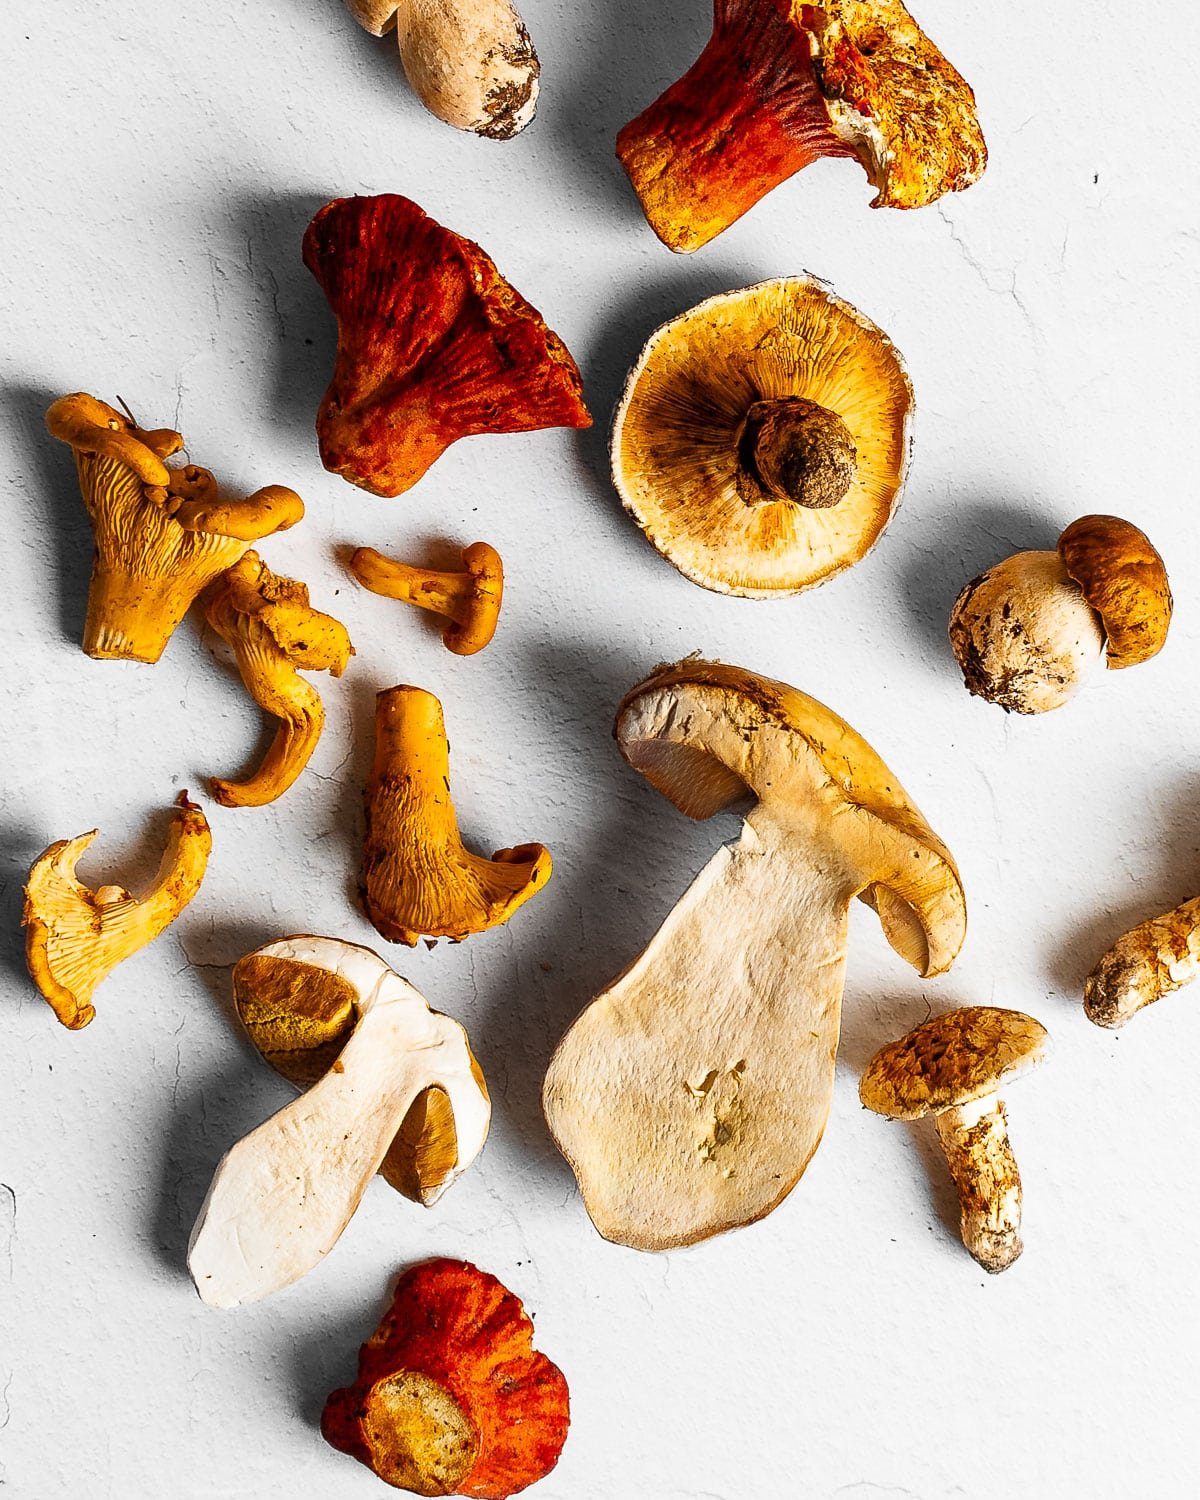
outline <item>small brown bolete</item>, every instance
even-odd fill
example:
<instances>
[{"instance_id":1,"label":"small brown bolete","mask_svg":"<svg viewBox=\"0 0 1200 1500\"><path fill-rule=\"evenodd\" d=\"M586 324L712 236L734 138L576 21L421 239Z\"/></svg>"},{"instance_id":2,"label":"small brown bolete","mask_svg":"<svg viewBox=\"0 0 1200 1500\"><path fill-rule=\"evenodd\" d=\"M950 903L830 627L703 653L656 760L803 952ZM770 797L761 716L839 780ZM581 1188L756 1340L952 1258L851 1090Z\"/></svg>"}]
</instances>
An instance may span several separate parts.
<instances>
[{"instance_id":1,"label":"small brown bolete","mask_svg":"<svg viewBox=\"0 0 1200 1500\"><path fill-rule=\"evenodd\" d=\"M1121 1027L1140 1009L1191 983L1200 973L1200 898L1194 898L1163 915L1144 921L1118 939L1099 961L1086 980L1083 999L1085 1014L1096 1025L1113 1029Z\"/></svg>"},{"instance_id":2,"label":"small brown bolete","mask_svg":"<svg viewBox=\"0 0 1200 1500\"><path fill-rule=\"evenodd\" d=\"M1129 522L1107 515L1088 515L1077 520L1060 535L1056 551L1026 551L1007 558L967 584L956 599L949 622L949 639L969 692L1010 711L1029 715L1049 711L1067 703L1103 658L1112 670L1136 665L1156 655L1166 642L1173 604L1164 563L1144 533Z\"/></svg>"},{"instance_id":3,"label":"small brown bolete","mask_svg":"<svg viewBox=\"0 0 1200 1500\"><path fill-rule=\"evenodd\" d=\"M716 853L634 962L584 1010L560 1044L544 1079L543 1106L552 1133L579 1180L586 1209L605 1238L647 1251L688 1244L764 1217L791 1192L820 1143L832 1098L851 902L857 895L877 912L891 947L925 976L951 966L965 937L965 899L953 859L876 753L836 714L795 689L734 667L692 659L660 670L630 692L618 710L615 734L623 756L684 813L698 819L749 804L740 840Z\"/></svg>"},{"instance_id":4,"label":"small brown bolete","mask_svg":"<svg viewBox=\"0 0 1200 1500\"><path fill-rule=\"evenodd\" d=\"M786 277L715 296L673 319L651 336L627 381L612 434L612 472L622 502L655 547L691 580L716 591L757 598L796 593L820 583L860 561L878 540L898 505L908 460L913 393L898 352L883 332L814 277Z\"/></svg>"},{"instance_id":5,"label":"small brown bolete","mask_svg":"<svg viewBox=\"0 0 1200 1500\"><path fill-rule=\"evenodd\" d=\"M889 1118L911 1121L933 1115L939 1140L959 1192L962 1239L971 1256L990 1273L1002 1272L1021 1255L1022 1183L1009 1140L1005 1106L997 1091L1043 1062L1049 1040L1044 1027L1032 1017L1013 1010L982 1006L957 1009L929 1020L879 1051L868 1064L859 1086L863 1106Z\"/></svg>"},{"instance_id":6,"label":"small brown bolete","mask_svg":"<svg viewBox=\"0 0 1200 1500\"><path fill-rule=\"evenodd\" d=\"M501 558L494 548L480 541L462 550L462 572L442 572L397 562L370 548L356 548L348 564L358 583L373 593L417 605L447 618L442 640L447 649L459 655L472 655L482 650L494 637L502 602L504 576Z\"/></svg>"}]
</instances>

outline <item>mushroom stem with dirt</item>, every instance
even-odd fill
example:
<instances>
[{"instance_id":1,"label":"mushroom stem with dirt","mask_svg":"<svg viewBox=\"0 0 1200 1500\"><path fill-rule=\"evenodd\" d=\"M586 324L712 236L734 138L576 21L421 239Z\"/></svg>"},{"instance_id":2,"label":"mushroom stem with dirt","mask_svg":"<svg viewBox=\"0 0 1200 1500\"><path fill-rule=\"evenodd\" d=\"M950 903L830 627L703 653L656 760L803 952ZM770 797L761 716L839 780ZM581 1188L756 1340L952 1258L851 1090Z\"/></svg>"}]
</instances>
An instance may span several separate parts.
<instances>
[{"instance_id":1,"label":"mushroom stem with dirt","mask_svg":"<svg viewBox=\"0 0 1200 1500\"><path fill-rule=\"evenodd\" d=\"M617 712L616 735L621 754L684 813L699 820L749 803L740 840L715 854L639 957L578 1017L551 1060L543 1088L543 1107L553 1136L576 1174L588 1212L604 1237L647 1251L688 1244L761 1218L791 1192L820 1143L831 1102L852 899L857 895L876 910L892 948L925 976L950 967L965 937L965 901L953 859L875 752L838 715L791 687L721 663L690 660L660 670L630 692Z\"/></svg>"},{"instance_id":2,"label":"mushroom stem with dirt","mask_svg":"<svg viewBox=\"0 0 1200 1500\"><path fill-rule=\"evenodd\" d=\"M1158 917L1147 920L1123 935L1102 957L1084 982L1084 1012L1095 1025L1111 1029L1121 1028L1138 1011L1194 981L1200 973L1200 897L1194 898Z\"/></svg>"},{"instance_id":3,"label":"mushroom stem with dirt","mask_svg":"<svg viewBox=\"0 0 1200 1500\"><path fill-rule=\"evenodd\" d=\"M489 545L478 541L461 551L463 569L457 572L442 572L398 562L369 547L356 548L350 559L349 569L360 584L373 593L412 604L447 618L442 638L446 648L458 655L473 655L490 643L496 630L503 594L503 566L499 554Z\"/></svg>"},{"instance_id":4,"label":"mushroom stem with dirt","mask_svg":"<svg viewBox=\"0 0 1200 1500\"><path fill-rule=\"evenodd\" d=\"M933 1115L938 1139L959 1194L961 1238L970 1255L989 1273L1000 1273L1021 1255L1022 1186L1008 1134L1006 1109L998 1091L1044 1061L1049 1037L1039 1022L1023 1013L995 1007L964 1007L933 1018L879 1051L870 1061L859 1084L863 1106L889 1118L910 1121Z\"/></svg>"},{"instance_id":5,"label":"mushroom stem with dirt","mask_svg":"<svg viewBox=\"0 0 1200 1500\"><path fill-rule=\"evenodd\" d=\"M322 1079L234 1146L218 1166L190 1239L188 1265L201 1298L212 1306L231 1307L255 1301L295 1282L328 1255L355 1211L371 1179L387 1158L414 1106L435 1087L445 1095L452 1118L456 1157L452 1167L442 1164L437 1181L429 1180L420 1201L433 1203L482 1150L490 1120L489 1096L461 1025L430 1007L419 993L370 950L333 939L296 936L257 949L255 975L273 997L300 988L315 992L296 1008L303 1015L328 1004L349 1006L356 1018L348 1038ZM246 1009L245 974L240 1007Z\"/></svg>"},{"instance_id":6,"label":"mushroom stem with dirt","mask_svg":"<svg viewBox=\"0 0 1200 1500\"><path fill-rule=\"evenodd\" d=\"M1059 708L1072 698L1102 660L1111 670L1137 665L1156 655L1166 642L1173 606L1165 565L1145 534L1133 524L1109 515L1088 515L1073 522L1060 536L1056 551L1028 551L1015 554L969 582L958 595L949 622L949 639L969 692L1014 713L1035 714Z\"/></svg>"}]
</instances>

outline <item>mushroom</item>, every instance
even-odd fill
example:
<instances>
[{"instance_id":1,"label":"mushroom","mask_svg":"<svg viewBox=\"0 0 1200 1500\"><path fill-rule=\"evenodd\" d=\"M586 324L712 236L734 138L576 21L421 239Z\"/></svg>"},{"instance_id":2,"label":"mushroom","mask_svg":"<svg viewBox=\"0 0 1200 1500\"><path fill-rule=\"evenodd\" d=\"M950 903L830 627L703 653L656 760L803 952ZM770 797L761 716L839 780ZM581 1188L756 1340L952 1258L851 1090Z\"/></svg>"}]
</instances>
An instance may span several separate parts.
<instances>
[{"instance_id":1,"label":"mushroom","mask_svg":"<svg viewBox=\"0 0 1200 1500\"><path fill-rule=\"evenodd\" d=\"M476 542L462 551L463 572L438 572L392 560L372 548L356 548L348 566L360 585L377 594L408 602L446 617L448 621L443 633L443 644L458 655L476 654L491 642L497 626L503 593L503 566L499 554L488 543Z\"/></svg>"},{"instance_id":2,"label":"mushroom","mask_svg":"<svg viewBox=\"0 0 1200 1500\"><path fill-rule=\"evenodd\" d=\"M346 0L358 24L377 37L395 26L403 69L414 91L434 116L455 127L497 140L511 139L533 120L536 109L540 64L525 24L509 0Z\"/></svg>"},{"instance_id":3,"label":"mushroom","mask_svg":"<svg viewBox=\"0 0 1200 1500\"><path fill-rule=\"evenodd\" d=\"M235 1145L220 1162L192 1233L187 1263L202 1300L215 1307L232 1307L257 1300L299 1280L329 1253L354 1213L370 1181L391 1150L415 1103L435 1087L448 1101L458 1154L453 1166L425 1182L420 1201L431 1205L474 1160L486 1140L490 1116L488 1092L461 1025L431 1008L417 990L368 949L327 938L300 936L268 944L253 955L258 964L242 971L240 1009L247 1010L245 987L250 975L262 986L262 1004L298 990L305 997L296 1010L345 1005L357 1016L351 1033L323 1078Z\"/></svg>"},{"instance_id":4,"label":"mushroom","mask_svg":"<svg viewBox=\"0 0 1200 1500\"><path fill-rule=\"evenodd\" d=\"M930 1019L879 1051L870 1061L859 1084L862 1105L889 1118L911 1121L934 1115L937 1135L960 1196L961 1237L969 1253L988 1273L999 1273L1012 1264L1024 1250L1020 1234L1022 1203L1021 1180L1009 1139L1005 1106L997 1092L1044 1061L1049 1038L1044 1027L1033 1018L1018 1011L987 1006L960 1008Z\"/></svg>"},{"instance_id":5,"label":"mushroom","mask_svg":"<svg viewBox=\"0 0 1200 1500\"><path fill-rule=\"evenodd\" d=\"M557 1049L544 1082L543 1105L550 1130L578 1178L587 1210L602 1236L634 1248L653 1250L688 1244L764 1217L790 1193L819 1145L830 1106L845 968L849 906L856 894L874 908L895 951L926 976L949 968L965 939L964 895L952 858L874 751L838 716L798 690L734 667L693 659L660 670L630 692L617 711L616 736L622 755L686 815L699 819L752 800L739 842L721 849L701 872L639 957L584 1010Z\"/></svg>"},{"instance_id":6,"label":"mushroom","mask_svg":"<svg viewBox=\"0 0 1200 1500\"><path fill-rule=\"evenodd\" d=\"M123 658L155 663L196 596L216 577L239 560L252 542L294 525L303 515L303 503L292 490L271 485L240 501L221 501L212 473L194 464L171 468L163 461L183 448L183 439L177 431L143 431L133 420L89 395L78 393L54 401L45 418L51 434L74 449L82 496L93 526L95 550L82 649L93 658Z\"/></svg>"},{"instance_id":7,"label":"mushroom","mask_svg":"<svg viewBox=\"0 0 1200 1500\"><path fill-rule=\"evenodd\" d=\"M916 208L970 186L981 177L988 159L972 91L897 0L825 0L821 6L793 4L793 0L715 0L713 37L691 69L618 134L616 150L654 231L673 251L691 252L713 239L780 183L821 157L858 157L876 193L872 207Z\"/></svg>"},{"instance_id":8,"label":"mushroom","mask_svg":"<svg viewBox=\"0 0 1200 1500\"><path fill-rule=\"evenodd\" d=\"M74 867L98 834L98 830L52 844L34 863L26 884L22 923L26 930L26 959L31 977L64 1026L78 1030L94 1019L93 991L118 964L157 938L197 894L211 849L211 834L203 812L181 792L172 815L166 846L155 882L140 898L118 885L105 885L92 890L77 879Z\"/></svg>"},{"instance_id":9,"label":"mushroom","mask_svg":"<svg viewBox=\"0 0 1200 1500\"><path fill-rule=\"evenodd\" d=\"M388 1310L374 1335L361 1347L356 1381L328 1396L320 1426L327 1443L357 1459L392 1486L426 1496L465 1495L503 1500L541 1479L556 1466L569 1426L569 1394L562 1371L532 1346L533 1326L519 1299L492 1276L465 1262L437 1258L411 1269L399 1279Z\"/></svg>"},{"instance_id":10,"label":"mushroom","mask_svg":"<svg viewBox=\"0 0 1200 1500\"><path fill-rule=\"evenodd\" d=\"M304 238L304 261L320 285L338 321L338 347L333 375L316 420L324 467L376 495L395 496L411 488L453 441L471 435L590 425L579 372L566 347L535 310L502 276L482 248L436 223L409 199L391 194L333 200L316 213Z\"/></svg>"},{"instance_id":11,"label":"mushroom","mask_svg":"<svg viewBox=\"0 0 1200 1500\"><path fill-rule=\"evenodd\" d=\"M1096 1025L1117 1030L1141 1009L1192 982L1200 971L1200 897L1191 899L1166 914L1145 921L1126 933L1104 954L1086 980L1083 999L1085 1014Z\"/></svg>"},{"instance_id":12,"label":"mushroom","mask_svg":"<svg viewBox=\"0 0 1200 1500\"><path fill-rule=\"evenodd\" d=\"M260 707L280 721L276 735L259 768L246 782L211 779L212 795L224 806L262 806L275 800L289 788L307 765L322 733L325 717L321 697L298 670L327 671L338 678L354 652L347 631L337 620L310 607L307 587L302 583L273 574L254 551L249 551L220 580L205 610L210 626L232 647L245 688Z\"/></svg>"},{"instance_id":13,"label":"mushroom","mask_svg":"<svg viewBox=\"0 0 1200 1500\"><path fill-rule=\"evenodd\" d=\"M413 946L421 935L458 940L506 922L518 908L546 885L551 873L551 856L542 844L530 843L497 851L488 860L463 846L449 789L449 748L440 701L432 694L416 687L398 686L377 694L375 757L365 790L366 828L362 874L362 894L367 917L385 939Z\"/></svg>"},{"instance_id":14,"label":"mushroom","mask_svg":"<svg viewBox=\"0 0 1200 1500\"><path fill-rule=\"evenodd\" d=\"M1056 552L1030 551L1015 554L969 582L959 594L950 617L949 638L969 692L1010 711L1031 715L1056 709L1071 699L1102 658L1112 670L1136 665L1156 655L1165 644L1172 612L1172 599L1164 563L1144 533L1130 523L1109 515L1088 515L1075 521L1060 535Z\"/></svg>"},{"instance_id":15,"label":"mushroom","mask_svg":"<svg viewBox=\"0 0 1200 1500\"><path fill-rule=\"evenodd\" d=\"M908 459L913 393L898 352L883 332L814 277L786 277L712 297L667 323L652 335L628 378L615 418L612 440L613 479L622 501L654 546L690 579L710 589L756 599L799 592L859 562L877 541L898 505Z\"/></svg>"}]
</instances>

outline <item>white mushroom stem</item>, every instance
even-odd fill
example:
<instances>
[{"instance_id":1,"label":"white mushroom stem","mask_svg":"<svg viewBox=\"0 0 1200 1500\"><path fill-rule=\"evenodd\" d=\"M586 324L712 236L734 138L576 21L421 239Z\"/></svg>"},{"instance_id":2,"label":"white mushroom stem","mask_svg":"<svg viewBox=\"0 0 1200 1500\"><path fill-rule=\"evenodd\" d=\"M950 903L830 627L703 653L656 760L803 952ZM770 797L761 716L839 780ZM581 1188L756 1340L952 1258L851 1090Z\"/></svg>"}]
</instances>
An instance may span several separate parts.
<instances>
[{"instance_id":1,"label":"white mushroom stem","mask_svg":"<svg viewBox=\"0 0 1200 1500\"><path fill-rule=\"evenodd\" d=\"M1200 896L1163 915L1144 922L1122 936L1102 958L1085 981L1084 1012L1094 1024L1113 1029L1121 1027L1141 1009L1193 981L1200 975Z\"/></svg>"},{"instance_id":2,"label":"white mushroom stem","mask_svg":"<svg viewBox=\"0 0 1200 1500\"><path fill-rule=\"evenodd\" d=\"M1022 1202L1021 1180L1008 1135L1006 1111L1002 1100L994 1094L941 1112L935 1120L938 1136L960 1197L961 1235L966 1249L988 1273L1000 1273L1018 1258L1024 1249L1020 1234Z\"/></svg>"},{"instance_id":3,"label":"white mushroom stem","mask_svg":"<svg viewBox=\"0 0 1200 1500\"><path fill-rule=\"evenodd\" d=\"M432 1202L479 1153L486 1137L490 1114L487 1096L474 1077L471 1056L462 1026L429 1008L422 996L373 953L329 940L305 938L274 946L275 955L336 970L361 995L361 1017L340 1056L323 1079L233 1147L220 1162L190 1239L188 1264L201 1298L214 1307L232 1307L257 1300L298 1280L324 1258L343 1232L418 1096L433 1085L444 1090L453 1112L459 1157L455 1167L427 1200Z\"/></svg>"}]
</instances>

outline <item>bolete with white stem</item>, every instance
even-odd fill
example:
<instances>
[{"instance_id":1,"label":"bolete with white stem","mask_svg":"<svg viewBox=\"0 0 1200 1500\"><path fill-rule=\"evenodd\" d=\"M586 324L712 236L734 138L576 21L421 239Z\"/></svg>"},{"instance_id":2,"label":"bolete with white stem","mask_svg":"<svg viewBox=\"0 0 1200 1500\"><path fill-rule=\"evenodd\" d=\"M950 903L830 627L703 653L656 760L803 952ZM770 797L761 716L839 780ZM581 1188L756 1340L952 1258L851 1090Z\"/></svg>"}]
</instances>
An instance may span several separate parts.
<instances>
[{"instance_id":1,"label":"bolete with white stem","mask_svg":"<svg viewBox=\"0 0 1200 1500\"><path fill-rule=\"evenodd\" d=\"M689 659L658 671L629 694L618 709L616 735L621 754L684 813L698 820L750 802L740 840L715 854L639 957L578 1018L551 1060L542 1095L547 1122L579 1181L587 1211L604 1237L647 1251L687 1244L761 1218L792 1191L820 1142L830 1106L844 979L850 902L858 895L876 910L891 946L924 976L950 967L965 938L965 900L953 859L875 752L836 714L794 688L728 665Z\"/></svg>"},{"instance_id":2,"label":"bolete with white stem","mask_svg":"<svg viewBox=\"0 0 1200 1500\"><path fill-rule=\"evenodd\" d=\"M188 1265L201 1298L212 1306L231 1307L255 1301L299 1280L328 1254L353 1215L372 1177L388 1157L414 1105L434 1087L444 1094L452 1119L457 1160L426 1179L420 1201L432 1204L482 1150L491 1112L486 1087L461 1025L429 1007L422 996L371 950L333 939L306 936L280 940L256 951L260 983L266 966L272 987L303 985L317 992L310 1010L346 1002L358 1017L348 1040L322 1079L234 1146L218 1166L190 1239Z\"/></svg>"},{"instance_id":3,"label":"bolete with white stem","mask_svg":"<svg viewBox=\"0 0 1200 1500\"><path fill-rule=\"evenodd\" d=\"M939 1140L959 1192L962 1240L972 1257L990 1273L1002 1272L1022 1254L1021 1226L1022 1198L1021 1180L1008 1135L1006 1109L998 1091L1043 1062L1049 1040L1043 1025L1028 1015L1001 1007L964 1007L935 1017L879 1051L868 1064L860 1083L860 1098L865 1107L890 1118L912 1121L933 1115Z\"/></svg>"}]
</instances>

